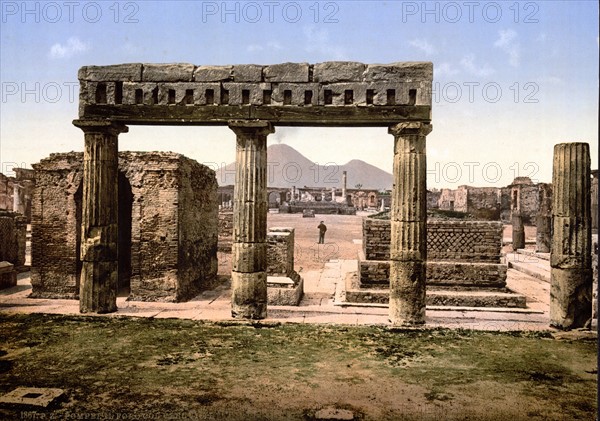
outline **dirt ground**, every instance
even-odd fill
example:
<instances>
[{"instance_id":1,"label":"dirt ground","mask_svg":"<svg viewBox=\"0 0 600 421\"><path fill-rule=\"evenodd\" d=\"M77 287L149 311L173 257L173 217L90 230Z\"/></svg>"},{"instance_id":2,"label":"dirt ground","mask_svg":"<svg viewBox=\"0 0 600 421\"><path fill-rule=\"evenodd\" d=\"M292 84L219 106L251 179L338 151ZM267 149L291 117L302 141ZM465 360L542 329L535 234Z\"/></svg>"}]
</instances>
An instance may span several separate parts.
<instances>
[{"instance_id":1,"label":"dirt ground","mask_svg":"<svg viewBox=\"0 0 600 421\"><path fill-rule=\"evenodd\" d=\"M206 421L291 420L306 421L320 419L319 411L330 408L329 413L344 410L352 417L324 419L395 420L593 420L596 412L596 341L593 335L577 336L544 332L480 332L463 329L394 329L370 326L344 326L309 324L271 324L232 322L216 323L175 319L84 317L41 314L15 315L0 313L0 396L19 386L60 388L66 391L64 398L47 409L0 405L0 420L30 419L199 420Z\"/></svg>"}]
</instances>

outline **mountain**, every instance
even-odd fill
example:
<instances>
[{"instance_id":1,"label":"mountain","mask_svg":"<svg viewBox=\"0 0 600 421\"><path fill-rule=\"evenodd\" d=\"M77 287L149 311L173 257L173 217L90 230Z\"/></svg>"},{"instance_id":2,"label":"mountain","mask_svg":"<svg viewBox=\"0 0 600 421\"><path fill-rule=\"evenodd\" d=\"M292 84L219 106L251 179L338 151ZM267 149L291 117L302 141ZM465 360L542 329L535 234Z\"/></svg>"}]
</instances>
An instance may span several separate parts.
<instances>
[{"instance_id":1,"label":"mountain","mask_svg":"<svg viewBox=\"0 0 600 421\"><path fill-rule=\"evenodd\" d=\"M267 148L268 161L267 172L267 182L269 187L324 187L328 188L335 187L341 189L342 185L342 172L347 171L347 188L355 188L356 184L361 184L363 188L372 189L391 189L393 178L391 174L361 160L354 159L343 165L317 165L290 146L285 144L273 144ZM234 185L235 173L235 163L231 163L217 170L217 178L219 185Z\"/></svg>"}]
</instances>

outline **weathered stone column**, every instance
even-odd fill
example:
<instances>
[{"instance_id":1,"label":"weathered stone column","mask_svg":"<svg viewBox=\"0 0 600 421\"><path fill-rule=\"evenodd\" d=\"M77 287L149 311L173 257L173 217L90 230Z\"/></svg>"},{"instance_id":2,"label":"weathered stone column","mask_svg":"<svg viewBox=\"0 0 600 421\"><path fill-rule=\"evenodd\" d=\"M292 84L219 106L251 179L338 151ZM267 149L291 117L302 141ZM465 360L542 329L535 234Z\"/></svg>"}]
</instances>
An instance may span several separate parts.
<instances>
[{"instance_id":1,"label":"weathered stone column","mask_svg":"<svg viewBox=\"0 0 600 421\"><path fill-rule=\"evenodd\" d=\"M129 131L126 126L108 121L96 121L76 120L72 123L83 130L85 138L83 174L82 223L82 234L80 255L82 262L80 290L80 312L108 313L116 311L116 298L118 286L118 134Z\"/></svg>"},{"instance_id":2,"label":"weathered stone column","mask_svg":"<svg viewBox=\"0 0 600 421\"><path fill-rule=\"evenodd\" d=\"M389 128L389 133L394 135L394 160L393 171L394 181L391 199L390 287L389 310L390 321L395 325L413 325L425 323L426 289L426 206L426 136L433 130L430 124L412 122L395 124Z\"/></svg>"},{"instance_id":3,"label":"weathered stone column","mask_svg":"<svg viewBox=\"0 0 600 421\"><path fill-rule=\"evenodd\" d=\"M552 185L545 183L540 183L538 186L538 199L539 206L536 218L536 252L549 253L551 244L551 226L552 220L551 216L552 202Z\"/></svg>"},{"instance_id":4,"label":"weathered stone column","mask_svg":"<svg viewBox=\"0 0 600 421\"><path fill-rule=\"evenodd\" d=\"M268 121L236 121L229 122L229 126L237 135L236 152L236 176L234 190L232 266L232 316L237 318L258 319L266 318L267 312L266 257L267 207L267 148L266 143L267 135L275 131Z\"/></svg>"},{"instance_id":5,"label":"weathered stone column","mask_svg":"<svg viewBox=\"0 0 600 421\"><path fill-rule=\"evenodd\" d=\"M521 249L525 249L525 234L522 216L519 210L513 210L512 215L512 244L513 250Z\"/></svg>"},{"instance_id":6,"label":"weathered stone column","mask_svg":"<svg viewBox=\"0 0 600 421\"><path fill-rule=\"evenodd\" d=\"M585 143L566 143L554 145L552 220L553 228L551 254L550 324L561 329L570 329L583 327L592 315L591 229L590 201L590 164L589 145Z\"/></svg>"}]
</instances>

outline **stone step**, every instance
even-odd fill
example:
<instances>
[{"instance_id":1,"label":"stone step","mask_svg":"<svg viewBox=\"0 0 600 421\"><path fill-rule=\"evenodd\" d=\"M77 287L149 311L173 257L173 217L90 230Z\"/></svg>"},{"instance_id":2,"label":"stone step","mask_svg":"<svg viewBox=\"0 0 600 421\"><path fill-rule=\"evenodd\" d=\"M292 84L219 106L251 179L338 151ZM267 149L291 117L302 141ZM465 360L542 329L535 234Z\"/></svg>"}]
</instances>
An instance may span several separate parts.
<instances>
[{"instance_id":1,"label":"stone step","mask_svg":"<svg viewBox=\"0 0 600 421\"><path fill-rule=\"evenodd\" d=\"M526 308L526 296L514 293L507 290L450 290L428 289L426 295L426 306L477 307L495 307L518 308ZM389 289L377 288L368 289L360 288L358 279L356 273L347 275L346 282L345 301L355 303L388 304L389 300Z\"/></svg>"},{"instance_id":2,"label":"stone step","mask_svg":"<svg viewBox=\"0 0 600 421\"><path fill-rule=\"evenodd\" d=\"M508 267L526 274L537 279L550 283L551 281L551 270L549 261L537 258L537 257L520 254L510 253L506 256Z\"/></svg>"}]
</instances>

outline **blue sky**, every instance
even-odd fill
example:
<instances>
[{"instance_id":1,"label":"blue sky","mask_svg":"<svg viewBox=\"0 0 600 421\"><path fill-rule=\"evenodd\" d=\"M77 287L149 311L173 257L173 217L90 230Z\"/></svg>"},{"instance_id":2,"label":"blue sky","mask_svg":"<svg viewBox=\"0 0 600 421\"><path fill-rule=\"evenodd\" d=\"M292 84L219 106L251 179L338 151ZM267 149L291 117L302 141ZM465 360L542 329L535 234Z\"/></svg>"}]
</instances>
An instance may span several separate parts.
<instances>
[{"instance_id":1,"label":"blue sky","mask_svg":"<svg viewBox=\"0 0 600 421\"><path fill-rule=\"evenodd\" d=\"M592 168L598 168L598 3L594 1L482 1L432 2L414 1L318 1L194 2L114 1L36 2L2 1L0 71L2 90L0 105L0 171L8 174L13 166L29 166L52 153L83 149L83 133L70 123L77 115L77 71L80 66L135 62L187 62L197 64L276 63L290 61L314 63L333 60L385 63L400 61L433 61L434 69L433 131L428 137L428 187L452 187L464 184L481 186L508 185L516 175L530 175L538 181L551 181L553 144L580 140L591 144ZM320 164L332 163L343 164L352 159L361 159L391 172L393 139L385 129L280 128L268 141L286 143ZM172 150L213 166L234 161L234 134L226 127L131 127L130 132L119 137L121 150Z\"/></svg>"}]
</instances>

